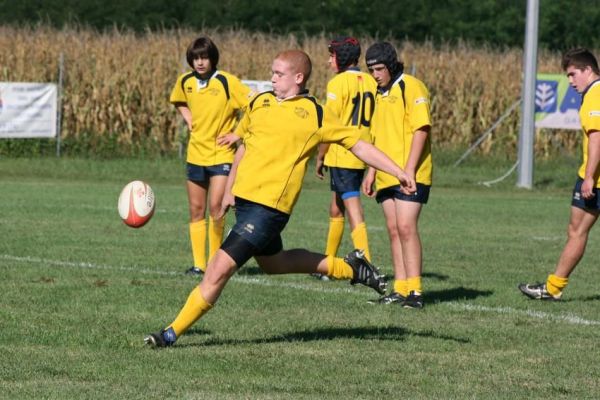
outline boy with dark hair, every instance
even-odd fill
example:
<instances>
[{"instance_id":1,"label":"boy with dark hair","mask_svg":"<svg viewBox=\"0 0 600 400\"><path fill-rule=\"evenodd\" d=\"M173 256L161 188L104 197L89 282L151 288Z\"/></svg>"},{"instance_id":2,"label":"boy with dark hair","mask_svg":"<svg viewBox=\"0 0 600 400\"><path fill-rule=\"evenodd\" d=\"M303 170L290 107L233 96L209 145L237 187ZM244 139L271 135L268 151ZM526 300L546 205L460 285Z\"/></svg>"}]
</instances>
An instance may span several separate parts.
<instances>
[{"instance_id":1,"label":"boy with dark hair","mask_svg":"<svg viewBox=\"0 0 600 400\"><path fill-rule=\"evenodd\" d=\"M590 230L598 218L600 211L600 199L598 195L600 183L600 75L596 58L589 50L582 48L576 48L566 52L563 56L561 65L567 76L570 84L576 91L582 94L582 103L580 107L579 114L583 131L583 160L578 172L578 177L574 187L571 205L570 220L567 232L567 241L560 256L553 274L549 274L545 283L529 284L522 283L517 287L525 295L532 299L547 300L560 300L564 289L568 284L569 278L584 254Z\"/></svg>"}]
</instances>

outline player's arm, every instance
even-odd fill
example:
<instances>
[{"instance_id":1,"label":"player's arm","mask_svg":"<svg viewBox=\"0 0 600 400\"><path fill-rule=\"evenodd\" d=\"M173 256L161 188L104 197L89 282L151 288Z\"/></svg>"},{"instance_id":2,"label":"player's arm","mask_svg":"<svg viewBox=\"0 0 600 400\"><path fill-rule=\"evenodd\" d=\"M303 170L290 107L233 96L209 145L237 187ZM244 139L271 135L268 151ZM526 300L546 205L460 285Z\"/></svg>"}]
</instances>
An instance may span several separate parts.
<instances>
[{"instance_id":1,"label":"player's arm","mask_svg":"<svg viewBox=\"0 0 600 400\"><path fill-rule=\"evenodd\" d=\"M324 172L325 172L327 168L324 164L324 159L327 152L329 148L329 144L325 143L321 143L319 146L318 151L316 158L316 176L321 179L325 178L324 177Z\"/></svg>"},{"instance_id":2,"label":"player's arm","mask_svg":"<svg viewBox=\"0 0 600 400\"><path fill-rule=\"evenodd\" d=\"M593 191L595 187L597 169L600 164L600 131L594 130L586 133L588 136L588 149L587 160L584 179L581 189L582 196L586 199L590 199L594 196Z\"/></svg>"},{"instance_id":3,"label":"player's arm","mask_svg":"<svg viewBox=\"0 0 600 400\"><path fill-rule=\"evenodd\" d=\"M418 164L422 154L431 127L427 125L418 129L414 132L408 159L405 166L405 172L414 178Z\"/></svg>"},{"instance_id":4,"label":"player's arm","mask_svg":"<svg viewBox=\"0 0 600 400\"><path fill-rule=\"evenodd\" d=\"M396 177L399 181L404 192L408 194L414 193L416 190L416 184L414 178L410 176L383 152L371 144L362 140L358 140L350 149L351 152L368 165Z\"/></svg>"},{"instance_id":5,"label":"player's arm","mask_svg":"<svg viewBox=\"0 0 600 400\"><path fill-rule=\"evenodd\" d=\"M372 167L368 167L368 168L362 183L362 189L364 194L369 197L373 197L375 194L373 187L375 180L376 173L376 169Z\"/></svg>"},{"instance_id":6,"label":"player's arm","mask_svg":"<svg viewBox=\"0 0 600 400\"><path fill-rule=\"evenodd\" d=\"M236 178L238 166L245 153L245 146L242 144L240 144L235 154L234 159L226 184L223 198L221 204L221 209L217 218L218 219L222 218L229 209L235 205L235 198L232 192L232 188Z\"/></svg>"},{"instance_id":7,"label":"player's arm","mask_svg":"<svg viewBox=\"0 0 600 400\"><path fill-rule=\"evenodd\" d=\"M191 111L188 106L187 103L183 102L175 102L177 103L173 103L176 108L182 116L186 123L190 132L192 129L192 115Z\"/></svg>"}]
</instances>

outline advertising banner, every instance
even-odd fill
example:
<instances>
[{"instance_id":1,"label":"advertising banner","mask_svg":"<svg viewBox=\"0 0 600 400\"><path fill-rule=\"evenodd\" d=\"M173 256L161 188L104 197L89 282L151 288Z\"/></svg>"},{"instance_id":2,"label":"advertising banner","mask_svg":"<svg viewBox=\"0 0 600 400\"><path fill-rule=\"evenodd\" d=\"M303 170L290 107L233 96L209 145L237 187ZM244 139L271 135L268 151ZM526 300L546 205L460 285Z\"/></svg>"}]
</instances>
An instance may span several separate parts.
<instances>
[{"instance_id":1,"label":"advertising banner","mask_svg":"<svg viewBox=\"0 0 600 400\"><path fill-rule=\"evenodd\" d=\"M57 131L57 85L50 83L26 83L0 82L0 138L51 138L56 137Z\"/></svg>"},{"instance_id":2,"label":"advertising banner","mask_svg":"<svg viewBox=\"0 0 600 400\"><path fill-rule=\"evenodd\" d=\"M536 83L535 106L535 124L536 128L570 129L580 130L581 128L578 112L581 102L581 95L574 90L569 84L566 76L559 74L538 74Z\"/></svg>"}]
</instances>

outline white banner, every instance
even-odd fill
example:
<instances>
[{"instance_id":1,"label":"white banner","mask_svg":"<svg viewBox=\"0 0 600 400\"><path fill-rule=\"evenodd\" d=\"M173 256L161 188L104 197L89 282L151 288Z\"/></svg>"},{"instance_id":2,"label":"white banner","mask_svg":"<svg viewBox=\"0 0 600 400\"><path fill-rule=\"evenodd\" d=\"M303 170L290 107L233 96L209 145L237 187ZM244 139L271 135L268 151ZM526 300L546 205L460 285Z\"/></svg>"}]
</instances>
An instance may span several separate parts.
<instances>
[{"instance_id":1,"label":"white banner","mask_svg":"<svg viewBox=\"0 0 600 400\"><path fill-rule=\"evenodd\" d=\"M0 82L0 138L38 138L45 137L49 138L56 137L57 127L57 85L49 83L28 83Z\"/></svg>"},{"instance_id":2,"label":"white banner","mask_svg":"<svg viewBox=\"0 0 600 400\"><path fill-rule=\"evenodd\" d=\"M259 93L272 90L272 83L269 81L247 80L242 80L242 84L243 83L251 88L255 93Z\"/></svg>"}]
</instances>

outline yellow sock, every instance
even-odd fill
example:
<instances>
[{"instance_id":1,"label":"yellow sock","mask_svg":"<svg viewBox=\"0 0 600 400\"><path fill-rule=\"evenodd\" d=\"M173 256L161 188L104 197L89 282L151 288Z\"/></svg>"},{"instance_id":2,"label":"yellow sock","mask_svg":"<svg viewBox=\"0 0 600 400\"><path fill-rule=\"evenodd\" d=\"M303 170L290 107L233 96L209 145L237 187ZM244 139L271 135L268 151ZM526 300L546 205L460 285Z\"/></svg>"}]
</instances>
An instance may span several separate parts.
<instances>
[{"instance_id":1,"label":"yellow sock","mask_svg":"<svg viewBox=\"0 0 600 400\"><path fill-rule=\"evenodd\" d=\"M334 257L332 254L327 257L327 264L328 270L327 275L336 279L352 279L354 275L353 269L341 258Z\"/></svg>"},{"instance_id":2,"label":"yellow sock","mask_svg":"<svg viewBox=\"0 0 600 400\"><path fill-rule=\"evenodd\" d=\"M413 291L417 293L415 294L421 294L422 292L421 280L421 276L415 276L417 277L412 277L407 279L407 285L408 293L412 292Z\"/></svg>"},{"instance_id":3,"label":"yellow sock","mask_svg":"<svg viewBox=\"0 0 600 400\"><path fill-rule=\"evenodd\" d=\"M336 255L342 239L345 223L344 217L339 218L329 218L329 227L327 239L327 243L326 247L325 254L334 256Z\"/></svg>"},{"instance_id":4,"label":"yellow sock","mask_svg":"<svg viewBox=\"0 0 600 400\"><path fill-rule=\"evenodd\" d=\"M186 332L198 319L212 308L212 305L207 302L203 297L198 285L191 292L185 304L175 319L167 328L173 328L174 331L177 337Z\"/></svg>"},{"instance_id":5,"label":"yellow sock","mask_svg":"<svg viewBox=\"0 0 600 400\"><path fill-rule=\"evenodd\" d=\"M366 258L370 261L370 257L368 240L366 223L359 223L351 233L352 240L355 248L364 250Z\"/></svg>"},{"instance_id":6,"label":"yellow sock","mask_svg":"<svg viewBox=\"0 0 600 400\"><path fill-rule=\"evenodd\" d=\"M550 274L547 279L546 286L547 292L553 296L560 296L563 289L567 286L569 278L565 278L559 277L553 274Z\"/></svg>"},{"instance_id":7,"label":"yellow sock","mask_svg":"<svg viewBox=\"0 0 600 400\"><path fill-rule=\"evenodd\" d=\"M189 225L191 245L193 254L194 266L204 271L206 270L206 256L205 252L206 246L206 219L203 220L192 222Z\"/></svg>"},{"instance_id":8,"label":"yellow sock","mask_svg":"<svg viewBox=\"0 0 600 400\"><path fill-rule=\"evenodd\" d=\"M405 297L407 297L409 293L408 286L408 281L405 279L399 279L401 280L396 279L394 282L393 291Z\"/></svg>"},{"instance_id":9,"label":"yellow sock","mask_svg":"<svg viewBox=\"0 0 600 400\"><path fill-rule=\"evenodd\" d=\"M211 216L209 219L209 227L208 231L209 243L209 260L211 259L220 247L223 239L223 236L225 220L224 217L218 220L214 220Z\"/></svg>"}]
</instances>

